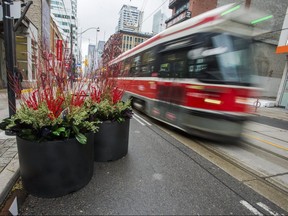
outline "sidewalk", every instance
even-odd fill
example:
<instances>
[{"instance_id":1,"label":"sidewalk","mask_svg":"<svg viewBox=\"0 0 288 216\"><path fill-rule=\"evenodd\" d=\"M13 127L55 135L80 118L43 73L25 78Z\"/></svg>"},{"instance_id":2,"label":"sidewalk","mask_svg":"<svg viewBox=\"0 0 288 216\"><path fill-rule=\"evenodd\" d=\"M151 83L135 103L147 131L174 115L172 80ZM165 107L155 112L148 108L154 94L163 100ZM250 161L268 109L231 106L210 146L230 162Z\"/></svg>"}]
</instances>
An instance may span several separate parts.
<instances>
[{"instance_id":1,"label":"sidewalk","mask_svg":"<svg viewBox=\"0 0 288 216\"><path fill-rule=\"evenodd\" d=\"M285 121L288 121L288 109L286 109L278 107L275 106L276 102L277 101L266 99L259 99L259 101L258 108L254 109L254 114L257 116L263 116L271 118L278 119ZM255 99L251 99L250 104L252 105L256 103Z\"/></svg>"},{"instance_id":2,"label":"sidewalk","mask_svg":"<svg viewBox=\"0 0 288 216\"><path fill-rule=\"evenodd\" d=\"M17 152L17 148L15 136L6 136L4 131L0 130L0 183L1 181L0 188L0 204L2 203L14 184L17 179L19 175L19 165ZM1 89L0 92L0 120L1 120L9 116L8 105L8 101L7 94L6 90Z\"/></svg>"},{"instance_id":3,"label":"sidewalk","mask_svg":"<svg viewBox=\"0 0 288 216\"><path fill-rule=\"evenodd\" d=\"M2 203L14 184L17 179L18 179L19 175L19 167L16 142L15 136L6 136L4 131L0 131L0 183L1 181L0 188L0 204ZM288 121L288 111L282 108L274 107L269 107L261 106L256 110L255 115L263 116L271 118L282 119L280 120ZM0 121L4 118L8 117L8 107L7 96L6 91L0 90Z\"/></svg>"}]
</instances>

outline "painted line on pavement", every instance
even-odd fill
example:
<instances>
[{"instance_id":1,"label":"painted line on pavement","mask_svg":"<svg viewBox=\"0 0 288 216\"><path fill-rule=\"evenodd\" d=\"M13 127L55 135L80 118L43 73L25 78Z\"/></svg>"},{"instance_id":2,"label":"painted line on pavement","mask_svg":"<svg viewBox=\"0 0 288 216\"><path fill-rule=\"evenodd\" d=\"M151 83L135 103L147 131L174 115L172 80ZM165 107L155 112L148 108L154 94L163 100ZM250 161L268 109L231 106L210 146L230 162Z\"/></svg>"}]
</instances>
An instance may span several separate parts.
<instances>
[{"instance_id":1,"label":"painted line on pavement","mask_svg":"<svg viewBox=\"0 0 288 216\"><path fill-rule=\"evenodd\" d=\"M277 144L273 143L269 141L264 140L260 138L250 135L246 134L243 134L244 136L252 138L256 140L260 141L269 145L271 145L275 147L280 148L280 149L288 151L288 148Z\"/></svg>"},{"instance_id":2,"label":"painted line on pavement","mask_svg":"<svg viewBox=\"0 0 288 216\"><path fill-rule=\"evenodd\" d=\"M260 216L264 215L261 213L255 208L250 204L244 200L241 200L240 203L255 215L260 215L258 216L262 215Z\"/></svg>"},{"instance_id":3,"label":"painted line on pavement","mask_svg":"<svg viewBox=\"0 0 288 216\"><path fill-rule=\"evenodd\" d=\"M134 113L134 114L137 118L142 120L144 122L149 126L151 126L151 124L147 121L138 115Z\"/></svg>"},{"instance_id":4,"label":"painted line on pavement","mask_svg":"<svg viewBox=\"0 0 288 216\"><path fill-rule=\"evenodd\" d=\"M280 215L276 212L275 212L272 210L266 205L260 202L258 202L257 205L259 206L269 213L271 215L276 216Z\"/></svg>"},{"instance_id":5,"label":"painted line on pavement","mask_svg":"<svg viewBox=\"0 0 288 216\"><path fill-rule=\"evenodd\" d=\"M133 117L133 118L143 126L146 126L145 123L144 123L139 119L135 116L135 113Z\"/></svg>"}]
</instances>

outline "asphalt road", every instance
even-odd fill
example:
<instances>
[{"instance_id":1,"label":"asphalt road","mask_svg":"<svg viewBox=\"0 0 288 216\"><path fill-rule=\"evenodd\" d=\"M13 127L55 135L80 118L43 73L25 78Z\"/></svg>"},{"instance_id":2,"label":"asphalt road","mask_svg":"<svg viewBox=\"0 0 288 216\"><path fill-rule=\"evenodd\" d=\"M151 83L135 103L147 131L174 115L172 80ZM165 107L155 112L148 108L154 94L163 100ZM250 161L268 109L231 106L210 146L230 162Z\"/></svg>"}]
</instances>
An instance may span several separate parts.
<instances>
[{"instance_id":1,"label":"asphalt road","mask_svg":"<svg viewBox=\"0 0 288 216\"><path fill-rule=\"evenodd\" d=\"M156 127L141 120L132 119L130 126L129 151L127 156L114 162L94 163L94 176L88 185L79 191L59 198L51 199L41 199L29 195L21 209L20 215L106 215L179 215L235 215L288 214L271 202L229 175L219 168Z\"/></svg>"}]
</instances>

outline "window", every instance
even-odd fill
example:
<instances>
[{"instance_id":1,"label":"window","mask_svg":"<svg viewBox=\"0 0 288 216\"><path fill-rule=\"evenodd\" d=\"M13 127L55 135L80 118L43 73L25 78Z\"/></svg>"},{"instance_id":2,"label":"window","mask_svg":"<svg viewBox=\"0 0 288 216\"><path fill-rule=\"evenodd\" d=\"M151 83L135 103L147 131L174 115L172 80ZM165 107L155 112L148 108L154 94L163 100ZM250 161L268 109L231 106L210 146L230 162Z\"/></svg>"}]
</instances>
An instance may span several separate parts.
<instances>
[{"instance_id":1,"label":"window","mask_svg":"<svg viewBox=\"0 0 288 216\"><path fill-rule=\"evenodd\" d=\"M186 72L187 68L186 61L186 55L187 51L174 51L173 53L171 52L162 54L162 58L160 66L160 70L159 72L160 77L172 77L176 78L181 77L181 78L186 77Z\"/></svg>"},{"instance_id":2,"label":"window","mask_svg":"<svg viewBox=\"0 0 288 216\"><path fill-rule=\"evenodd\" d=\"M143 54L143 57L142 61L143 65L145 65L155 60L155 57L152 51L148 51Z\"/></svg>"}]
</instances>

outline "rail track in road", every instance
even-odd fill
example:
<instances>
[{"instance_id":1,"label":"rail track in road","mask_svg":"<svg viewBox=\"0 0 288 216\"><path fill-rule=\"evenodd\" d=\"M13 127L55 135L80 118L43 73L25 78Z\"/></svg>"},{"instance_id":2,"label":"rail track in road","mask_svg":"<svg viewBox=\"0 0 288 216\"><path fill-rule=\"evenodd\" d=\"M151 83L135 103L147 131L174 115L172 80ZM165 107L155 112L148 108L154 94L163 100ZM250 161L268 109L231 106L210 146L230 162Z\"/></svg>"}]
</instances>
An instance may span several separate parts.
<instances>
[{"instance_id":1,"label":"rail track in road","mask_svg":"<svg viewBox=\"0 0 288 216\"><path fill-rule=\"evenodd\" d=\"M254 144L247 139L240 140L233 143L217 143L202 139L197 138L186 134L181 131L161 123L144 115L136 113L149 122L151 122L151 126L155 125L180 142L200 155L216 165L235 178L240 181L288 212L288 188L284 185L278 184L280 183L274 179L288 174L288 158L282 155L263 147ZM265 168L263 171L255 166L257 165L261 166L262 162L264 167L268 163L268 168L272 169L272 174L265 173ZM287 167L286 171L281 172L281 167ZM273 162L277 167L276 171L269 165L274 166ZM249 161L251 162L251 166L249 166ZM252 161L254 157L255 161Z\"/></svg>"},{"instance_id":2,"label":"rail track in road","mask_svg":"<svg viewBox=\"0 0 288 216\"><path fill-rule=\"evenodd\" d=\"M251 168L236 160L230 156L215 148L215 144L195 138L196 139L191 139L191 137L183 135L182 133L178 133L174 131L169 131L170 136L171 135L186 146L193 150L219 167L235 178L276 204L287 211L288 211L288 193L287 189L281 186L275 182L267 181L268 176L265 177ZM257 146L242 141L236 145L252 147L259 151L264 151L266 155L269 154L273 157L276 157L275 153L272 153ZM281 155L280 159L285 161L285 163L288 163L287 157L285 160ZM167 132L167 128L163 128L163 126L160 126L162 130ZM274 176L269 176L270 178Z\"/></svg>"}]
</instances>

